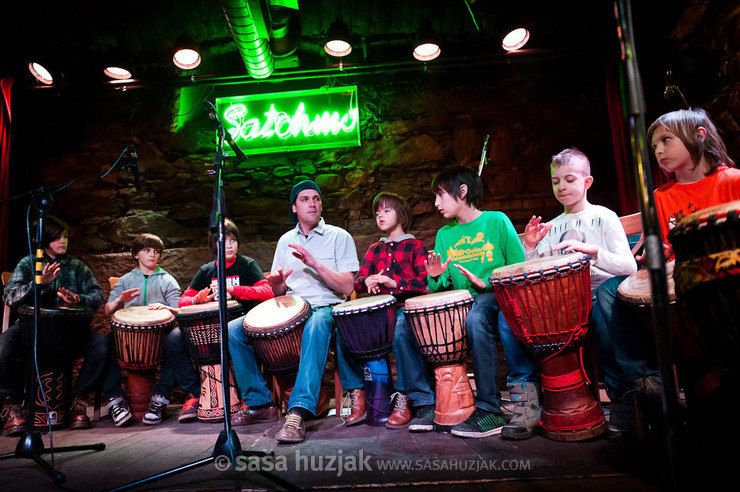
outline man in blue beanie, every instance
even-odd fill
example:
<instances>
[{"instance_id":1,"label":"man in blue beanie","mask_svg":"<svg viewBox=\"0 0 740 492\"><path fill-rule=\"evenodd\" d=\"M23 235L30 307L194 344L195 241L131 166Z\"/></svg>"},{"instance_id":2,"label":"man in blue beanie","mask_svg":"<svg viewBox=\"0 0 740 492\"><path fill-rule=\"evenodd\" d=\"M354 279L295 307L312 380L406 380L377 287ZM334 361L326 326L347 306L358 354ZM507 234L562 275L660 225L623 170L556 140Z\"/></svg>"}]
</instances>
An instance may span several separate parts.
<instances>
[{"instance_id":1,"label":"man in blue beanie","mask_svg":"<svg viewBox=\"0 0 740 492\"><path fill-rule=\"evenodd\" d=\"M274 256L271 273L267 278L275 295L296 295L310 302L313 312L305 324L302 339L301 358L296 382L289 399L289 411L282 428L276 435L277 441L285 443L299 443L305 439L305 421L318 413L317 407L322 379L331 339L335 326L331 313L332 306L342 302L354 291L354 277L359 268L355 244L349 233L341 228L326 224L321 216L322 210L322 199L320 187L310 179L295 184L290 193L290 217L297 225L279 239ZM352 412L346 423L350 424L365 422L364 385L361 369L349 356L342 353L341 344L337 345L337 360L342 386L351 392L353 404Z\"/></svg>"}]
</instances>

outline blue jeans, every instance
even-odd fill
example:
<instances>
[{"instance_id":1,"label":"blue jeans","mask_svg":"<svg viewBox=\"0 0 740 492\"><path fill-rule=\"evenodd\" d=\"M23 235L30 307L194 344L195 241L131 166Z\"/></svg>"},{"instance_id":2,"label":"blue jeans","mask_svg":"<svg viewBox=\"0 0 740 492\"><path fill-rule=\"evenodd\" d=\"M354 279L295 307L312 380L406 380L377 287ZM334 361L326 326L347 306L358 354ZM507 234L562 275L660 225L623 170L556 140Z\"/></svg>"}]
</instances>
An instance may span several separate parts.
<instances>
[{"instance_id":1,"label":"blue jeans","mask_svg":"<svg viewBox=\"0 0 740 492\"><path fill-rule=\"evenodd\" d=\"M435 405L434 379L429 366L419 348L415 337L411 328L405 319L403 307L399 307L397 311L396 323L393 344L393 349L396 363L397 377L395 389L400 392L407 394L414 406Z\"/></svg>"},{"instance_id":2,"label":"blue jeans","mask_svg":"<svg viewBox=\"0 0 740 492\"><path fill-rule=\"evenodd\" d=\"M258 363L253 349L242 327L244 315L229 322L228 327L228 337L229 351L241 397L245 405L250 406L264 405L272 402L272 398Z\"/></svg>"},{"instance_id":3,"label":"blue jeans","mask_svg":"<svg viewBox=\"0 0 740 492\"><path fill-rule=\"evenodd\" d=\"M4 333L0 334L0 397L11 396L22 399L24 384L23 378L25 355L22 346L22 334L20 325L16 323L8 328ZM87 393L94 390L101 377L108 353L108 342L109 338L97 332L91 331L86 343L84 354L85 359L81 368L78 379L72 391L74 397L79 393Z\"/></svg>"},{"instance_id":4,"label":"blue jeans","mask_svg":"<svg viewBox=\"0 0 740 492\"><path fill-rule=\"evenodd\" d=\"M497 326L500 328L506 324L503 314L500 310L494 293L486 292L476 296L465 322L467 336L472 352L476 389L476 406L484 410L500 414L500 394L497 383L498 367L497 335L496 330Z\"/></svg>"},{"instance_id":5,"label":"blue jeans","mask_svg":"<svg viewBox=\"0 0 740 492\"><path fill-rule=\"evenodd\" d=\"M596 292L597 301L603 316L604 325L601 331L597 330L599 351L599 356L612 361L615 367L611 380L605 379L608 394L610 398L617 398L630 388L633 381L645 377L651 377L657 380L661 379L657 364L656 354L650 339L650 335L640 326L634 326L629 319L625 306L617 297L618 287L627 276L616 276L607 280L599 286Z\"/></svg>"},{"instance_id":6,"label":"blue jeans","mask_svg":"<svg viewBox=\"0 0 740 492\"><path fill-rule=\"evenodd\" d=\"M331 313L331 306L316 307L305 324L302 338L300 363L295 385L292 391L288 405L289 409L299 407L315 414L322 380L332 336L335 330L335 323ZM337 343L337 363L341 384L344 389L350 390L364 387L364 381L361 368L349 355L345 355L340 343Z\"/></svg>"},{"instance_id":7,"label":"blue jeans","mask_svg":"<svg viewBox=\"0 0 740 492\"><path fill-rule=\"evenodd\" d=\"M192 363L180 329L179 327L175 327L166 335L164 344L165 355L158 381L152 388L152 395L160 395L168 399L176 382L182 390L196 398L200 398L200 391L201 387L199 375L195 370Z\"/></svg>"}]
</instances>

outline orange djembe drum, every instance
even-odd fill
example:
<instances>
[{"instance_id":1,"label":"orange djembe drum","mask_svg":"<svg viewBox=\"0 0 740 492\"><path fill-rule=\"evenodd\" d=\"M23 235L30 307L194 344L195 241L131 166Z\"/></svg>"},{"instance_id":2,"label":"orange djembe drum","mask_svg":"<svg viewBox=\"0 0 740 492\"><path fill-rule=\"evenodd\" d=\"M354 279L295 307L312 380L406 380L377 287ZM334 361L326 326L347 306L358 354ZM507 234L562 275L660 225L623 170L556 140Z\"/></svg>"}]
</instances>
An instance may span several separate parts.
<instances>
[{"instance_id":1,"label":"orange djembe drum","mask_svg":"<svg viewBox=\"0 0 740 492\"><path fill-rule=\"evenodd\" d=\"M595 397L582 362L582 339L587 333L591 306L590 257L576 252L566 255L537 259L495 269L489 280L501 309L516 338L533 352L540 368L543 398L541 426L546 437L561 441L583 440L602 434L606 429L605 416Z\"/></svg>"},{"instance_id":2,"label":"orange djembe drum","mask_svg":"<svg viewBox=\"0 0 740 492\"><path fill-rule=\"evenodd\" d=\"M475 401L464 364L464 359L469 353L465 327L465 320L474 300L468 291L461 289L430 294L409 298L405 304L404 315L413 332L421 352L434 366L436 385L436 398L434 421L439 430L447 430L453 426L466 420L475 409Z\"/></svg>"},{"instance_id":3,"label":"orange djembe drum","mask_svg":"<svg viewBox=\"0 0 740 492\"><path fill-rule=\"evenodd\" d=\"M219 304L217 301L181 307L176 318L193 358L200 367L201 395L199 401L198 420L204 422L218 422L223 421L225 414L225 409L223 396L222 371L220 352L221 337L221 328L219 316ZM230 414L238 411L241 404L232 367L228 370L229 378ZM241 315L241 306L237 301L227 300L227 314L228 320L232 320Z\"/></svg>"},{"instance_id":4,"label":"orange djembe drum","mask_svg":"<svg viewBox=\"0 0 740 492\"><path fill-rule=\"evenodd\" d=\"M264 301L251 309L244 318L242 327L252 346L258 359L264 367L265 372L276 377L282 396L283 402L287 404L294 384L300 361L301 343L304 325L311 314L311 305L299 296L285 295Z\"/></svg>"},{"instance_id":5,"label":"orange djembe drum","mask_svg":"<svg viewBox=\"0 0 740 492\"><path fill-rule=\"evenodd\" d=\"M152 310L145 306L133 306L118 310L112 316L110 322L111 332L114 339L119 365L128 371L126 390L132 414L137 420L141 421L146 413L152 396L151 391L154 381L157 366L164 360L164 341L166 336L173 327L175 322L175 316L167 309Z\"/></svg>"}]
</instances>

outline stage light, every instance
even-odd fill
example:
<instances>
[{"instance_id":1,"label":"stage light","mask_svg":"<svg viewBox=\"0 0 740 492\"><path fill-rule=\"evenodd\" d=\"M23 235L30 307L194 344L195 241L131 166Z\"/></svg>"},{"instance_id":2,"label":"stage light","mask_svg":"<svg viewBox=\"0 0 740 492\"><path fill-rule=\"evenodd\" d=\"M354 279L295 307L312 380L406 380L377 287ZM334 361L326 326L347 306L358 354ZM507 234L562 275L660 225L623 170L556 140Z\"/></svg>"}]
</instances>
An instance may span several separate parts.
<instances>
[{"instance_id":1,"label":"stage light","mask_svg":"<svg viewBox=\"0 0 740 492\"><path fill-rule=\"evenodd\" d=\"M201 59L200 55L195 49L184 48L176 51L173 57L173 63L179 68L186 70L191 70L198 67L201 63Z\"/></svg>"},{"instance_id":2,"label":"stage light","mask_svg":"<svg viewBox=\"0 0 740 492\"><path fill-rule=\"evenodd\" d=\"M43 84L48 85L53 84L53 77L49 71L44 67L40 64L36 62L31 62L28 66L29 70L36 80Z\"/></svg>"},{"instance_id":3,"label":"stage light","mask_svg":"<svg viewBox=\"0 0 740 492\"><path fill-rule=\"evenodd\" d=\"M122 67L116 66L107 66L103 71L105 75L112 79L117 80L127 80L132 78L132 73L127 69Z\"/></svg>"},{"instance_id":4,"label":"stage light","mask_svg":"<svg viewBox=\"0 0 740 492\"><path fill-rule=\"evenodd\" d=\"M504 50L509 51L515 51L523 47L528 41L530 37L530 32L525 28L520 27L509 32L504 38L502 42L502 46Z\"/></svg>"},{"instance_id":5,"label":"stage light","mask_svg":"<svg viewBox=\"0 0 740 492\"><path fill-rule=\"evenodd\" d=\"M426 62L437 58L441 53L440 43L439 38L435 30L429 24L423 24L417 37L415 47L413 51L413 55L417 60Z\"/></svg>"},{"instance_id":6,"label":"stage light","mask_svg":"<svg viewBox=\"0 0 740 492\"><path fill-rule=\"evenodd\" d=\"M336 20L329 26L324 47L327 54L336 57L343 57L349 55L352 50L350 30L339 15Z\"/></svg>"}]
</instances>

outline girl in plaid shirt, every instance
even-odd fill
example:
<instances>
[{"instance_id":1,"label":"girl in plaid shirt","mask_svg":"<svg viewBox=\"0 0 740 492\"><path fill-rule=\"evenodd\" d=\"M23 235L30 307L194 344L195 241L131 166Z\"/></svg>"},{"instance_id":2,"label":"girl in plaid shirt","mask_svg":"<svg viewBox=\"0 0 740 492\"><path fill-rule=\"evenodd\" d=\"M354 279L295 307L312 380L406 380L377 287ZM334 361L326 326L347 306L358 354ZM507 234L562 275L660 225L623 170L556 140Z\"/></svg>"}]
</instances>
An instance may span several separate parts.
<instances>
[{"instance_id":1,"label":"girl in plaid shirt","mask_svg":"<svg viewBox=\"0 0 740 492\"><path fill-rule=\"evenodd\" d=\"M399 300L393 346L396 361L397 375L394 411L385 425L389 428L398 428L407 426L411 419L411 411L409 405L409 398L417 405L428 405L434 403L434 397L426 375L425 361L422 357L412 333L407 326L403 313L403 302L411 296L426 294L427 274L424 264L428 249L412 235L404 232L410 221L410 207L403 198L393 193L382 192L374 198L373 204L378 228L387 235L368 249L355 280L355 289L358 293L363 292L374 294L391 294Z\"/></svg>"}]
</instances>

